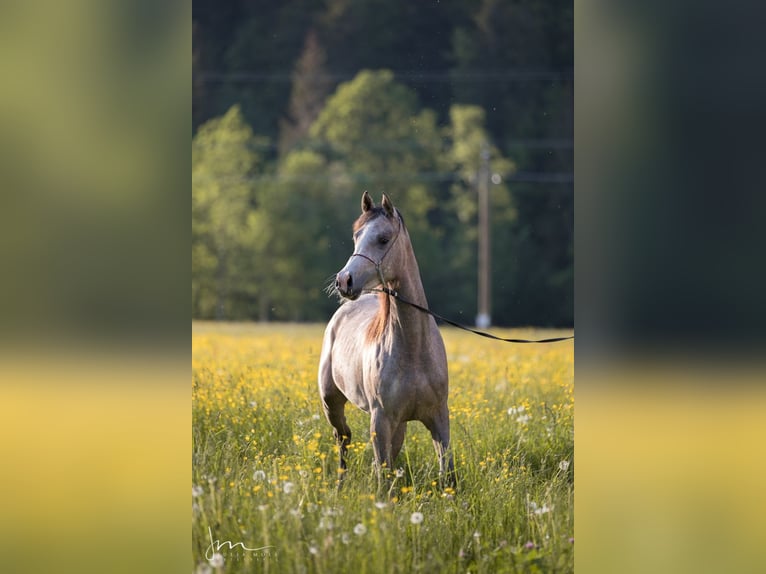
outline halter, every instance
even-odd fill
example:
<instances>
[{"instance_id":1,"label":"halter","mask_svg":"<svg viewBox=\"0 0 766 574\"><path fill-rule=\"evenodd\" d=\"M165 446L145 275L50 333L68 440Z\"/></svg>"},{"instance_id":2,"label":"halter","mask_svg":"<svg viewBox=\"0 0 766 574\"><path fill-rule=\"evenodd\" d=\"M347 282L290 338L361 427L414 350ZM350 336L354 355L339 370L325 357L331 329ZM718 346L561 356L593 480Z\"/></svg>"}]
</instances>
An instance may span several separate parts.
<instances>
[{"instance_id":1,"label":"halter","mask_svg":"<svg viewBox=\"0 0 766 574\"><path fill-rule=\"evenodd\" d=\"M378 262L376 262L370 257L362 253L353 253L350 257L358 256L367 260L373 264L379 277L381 286L385 288L386 283L382 273L381 266L384 259L389 253L401 233L402 223L401 215L397 212L396 212L398 223L398 229L395 237L389 244L388 248L384 254L380 258Z\"/></svg>"}]
</instances>

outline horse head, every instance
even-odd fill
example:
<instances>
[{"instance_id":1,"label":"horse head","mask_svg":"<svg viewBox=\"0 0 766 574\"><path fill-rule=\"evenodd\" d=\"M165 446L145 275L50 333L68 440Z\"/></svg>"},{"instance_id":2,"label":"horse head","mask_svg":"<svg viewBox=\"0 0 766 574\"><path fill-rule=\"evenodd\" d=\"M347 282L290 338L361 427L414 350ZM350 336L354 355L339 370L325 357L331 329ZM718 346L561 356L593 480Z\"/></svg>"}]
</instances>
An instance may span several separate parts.
<instances>
[{"instance_id":1,"label":"horse head","mask_svg":"<svg viewBox=\"0 0 766 574\"><path fill-rule=\"evenodd\" d=\"M399 253L402 243L397 241L404 230L403 221L398 211L388 197L383 193L380 207L376 206L369 194L365 191L362 197L361 205L362 213L353 226L354 251L345 266L336 275L335 288L344 297L351 300L358 298L362 292L395 280L398 266Z\"/></svg>"}]
</instances>

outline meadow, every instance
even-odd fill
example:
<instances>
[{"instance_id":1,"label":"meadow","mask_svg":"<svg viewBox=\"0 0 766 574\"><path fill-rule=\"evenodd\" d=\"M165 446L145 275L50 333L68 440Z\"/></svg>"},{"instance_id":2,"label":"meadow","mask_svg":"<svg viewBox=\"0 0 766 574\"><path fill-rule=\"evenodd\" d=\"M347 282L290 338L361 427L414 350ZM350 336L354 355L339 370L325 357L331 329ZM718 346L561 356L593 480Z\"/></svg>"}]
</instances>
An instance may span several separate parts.
<instances>
[{"instance_id":1,"label":"meadow","mask_svg":"<svg viewBox=\"0 0 766 574\"><path fill-rule=\"evenodd\" d=\"M437 460L428 431L418 422L409 423L404 447L395 465L390 492L379 491L369 436L369 416L349 404L345 409L353 435L343 489L337 490L337 448L319 401L316 376L324 326L196 323L192 331L192 571L201 572L407 573L412 572L572 572L574 560L574 433L573 342L523 345L490 341L452 328L442 328L449 361L452 446L458 479L456 490L439 486ZM516 329L493 331L522 339L560 335L561 331Z\"/></svg>"}]
</instances>

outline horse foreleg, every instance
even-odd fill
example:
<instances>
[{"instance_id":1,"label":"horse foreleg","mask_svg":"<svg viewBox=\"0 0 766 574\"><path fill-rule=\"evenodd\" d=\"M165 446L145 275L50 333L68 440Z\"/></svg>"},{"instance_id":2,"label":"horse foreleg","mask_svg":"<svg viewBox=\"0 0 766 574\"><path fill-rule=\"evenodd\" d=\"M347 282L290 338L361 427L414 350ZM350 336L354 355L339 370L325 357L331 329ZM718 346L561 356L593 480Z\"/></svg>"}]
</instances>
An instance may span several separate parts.
<instances>
[{"instance_id":1,"label":"horse foreleg","mask_svg":"<svg viewBox=\"0 0 766 574\"><path fill-rule=\"evenodd\" d=\"M385 468L387 473L391 470L393 462L392 457L392 426L390 421L380 409L373 409L371 413L371 436L376 466L380 482L382 471Z\"/></svg>"},{"instance_id":2,"label":"horse foreleg","mask_svg":"<svg viewBox=\"0 0 766 574\"><path fill-rule=\"evenodd\" d=\"M337 444L339 448L339 473L338 481L339 488L342 483L347 467L346 460L347 448L351 441L351 431L347 423L345 415L345 397L328 397L324 398L323 403L324 411L327 419L333 428L333 433Z\"/></svg>"},{"instance_id":3,"label":"horse foreleg","mask_svg":"<svg viewBox=\"0 0 766 574\"><path fill-rule=\"evenodd\" d=\"M450 438L449 415L446 407L441 413L426 425L431 433L434 446L439 461L440 475L441 481L454 488L456 485L456 480L454 468L454 463L450 446Z\"/></svg>"},{"instance_id":4,"label":"horse foreleg","mask_svg":"<svg viewBox=\"0 0 766 574\"><path fill-rule=\"evenodd\" d=\"M392 448L391 453L392 463L395 461L401 450L404 440L406 432L407 425L406 421L402 421L399 425L394 432L392 438Z\"/></svg>"}]
</instances>

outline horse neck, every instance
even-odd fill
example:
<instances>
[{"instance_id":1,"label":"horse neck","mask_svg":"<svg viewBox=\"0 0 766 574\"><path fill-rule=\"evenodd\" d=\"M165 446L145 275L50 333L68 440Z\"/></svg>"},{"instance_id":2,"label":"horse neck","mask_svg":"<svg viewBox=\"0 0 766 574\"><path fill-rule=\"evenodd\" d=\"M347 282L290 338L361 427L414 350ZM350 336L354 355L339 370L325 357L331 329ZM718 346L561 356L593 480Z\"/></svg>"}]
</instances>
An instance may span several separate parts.
<instances>
[{"instance_id":1,"label":"horse neck","mask_svg":"<svg viewBox=\"0 0 766 574\"><path fill-rule=\"evenodd\" d=\"M403 250L403 264L396 282L392 286L403 299L424 307L428 307L427 301L418 266L408 235ZM408 341L418 341L430 334L430 317L426 314L389 296L390 316L390 325L398 324Z\"/></svg>"}]
</instances>

